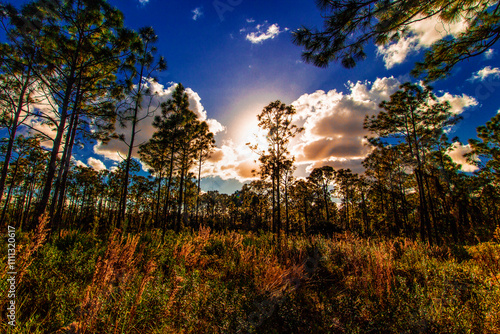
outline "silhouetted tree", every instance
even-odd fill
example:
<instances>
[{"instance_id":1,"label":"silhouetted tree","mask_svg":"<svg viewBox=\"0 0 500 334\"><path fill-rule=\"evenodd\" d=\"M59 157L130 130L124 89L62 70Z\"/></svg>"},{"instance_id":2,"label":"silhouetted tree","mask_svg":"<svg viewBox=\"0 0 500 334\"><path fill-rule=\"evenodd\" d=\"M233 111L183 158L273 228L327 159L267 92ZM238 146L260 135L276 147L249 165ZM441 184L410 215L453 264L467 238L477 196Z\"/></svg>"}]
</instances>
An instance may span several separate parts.
<instances>
[{"instance_id":1,"label":"silhouetted tree","mask_svg":"<svg viewBox=\"0 0 500 334\"><path fill-rule=\"evenodd\" d=\"M414 75L425 74L427 80L432 81L447 75L458 62L486 52L500 37L499 28L500 24L499 5L494 1L464 1L460 0L440 1L424 1L402 0L393 1L381 0L318 0L317 3L323 14L325 22L323 30L311 29L303 27L293 33L295 43L305 47L303 58L317 66L326 67L331 61L340 61L345 68L353 68L357 62L366 58L364 47L372 41L379 45L384 45L407 36L410 26L425 19L436 17L445 24L454 23L464 19L467 26L463 32L454 37L442 39L435 43L427 53L423 62L418 63L413 73Z\"/></svg>"}]
</instances>

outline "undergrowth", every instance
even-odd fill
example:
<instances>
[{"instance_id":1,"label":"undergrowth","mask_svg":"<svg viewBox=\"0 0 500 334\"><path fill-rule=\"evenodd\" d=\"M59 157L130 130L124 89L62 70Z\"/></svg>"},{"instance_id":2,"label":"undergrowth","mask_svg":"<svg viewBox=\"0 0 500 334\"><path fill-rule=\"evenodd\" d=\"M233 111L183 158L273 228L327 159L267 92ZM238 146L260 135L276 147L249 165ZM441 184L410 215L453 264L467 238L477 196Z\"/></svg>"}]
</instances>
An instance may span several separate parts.
<instances>
[{"instance_id":1,"label":"undergrowth","mask_svg":"<svg viewBox=\"0 0 500 334\"><path fill-rule=\"evenodd\" d=\"M33 233L18 235L22 279L17 286L16 328L7 325L5 310L7 299L6 269L2 271L0 303L3 311L0 329L3 333L260 333L500 333L500 240L473 246L432 247L407 239L369 240L347 234L337 235L330 239L319 237L286 237L280 247L276 247L271 234L239 233L213 233L206 227L195 233L167 233L163 242L159 230L134 236L116 231L107 237L97 238L94 233L63 231L45 242L47 231L42 229ZM0 260L7 264L7 246L3 239Z\"/></svg>"}]
</instances>

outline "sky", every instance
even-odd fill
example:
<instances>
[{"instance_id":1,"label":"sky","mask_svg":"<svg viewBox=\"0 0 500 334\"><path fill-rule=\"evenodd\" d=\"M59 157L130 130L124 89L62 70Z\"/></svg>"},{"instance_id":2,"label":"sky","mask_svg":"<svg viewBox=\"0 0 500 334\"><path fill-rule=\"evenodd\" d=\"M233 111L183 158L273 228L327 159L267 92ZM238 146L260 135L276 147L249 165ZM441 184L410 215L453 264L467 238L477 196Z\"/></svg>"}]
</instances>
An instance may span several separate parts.
<instances>
[{"instance_id":1,"label":"sky","mask_svg":"<svg viewBox=\"0 0 500 334\"><path fill-rule=\"evenodd\" d=\"M438 39L458 34L466 27L462 21L449 26L433 19L410 26L411 35L385 47L366 46L367 59L351 70L333 62L326 70L301 61L302 48L293 44L291 32L301 27L322 27L323 19L313 0L264 1L260 0L171 1L163 0L108 0L125 14L125 26L135 29L152 25L158 36L158 55L164 55L168 64L168 70L157 75L158 82L147 83L158 93L151 108L168 99L178 82L187 87L191 107L201 120L206 120L216 135L216 149L203 168L202 191L215 190L230 194L254 178L252 170L258 168L257 157L245 143L258 144L262 149L266 146L264 134L259 130L256 115L272 101L279 100L296 108L296 124L306 129L292 141L289 150L295 157L298 177L305 177L313 168L328 165L338 168L350 168L355 172L362 172L361 160L371 151L364 138L368 133L362 128L365 115L375 115L379 110L378 105L398 89L399 85L407 81L418 82L408 74L416 61L421 60L426 49ZM498 60L499 44L484 54L463 62L455 67L449 78L433 83L434 91L440 99L450 101L453 111L465 119L451 130L449 136L459 138L450 154L454 160L462 164L462 170L469 172L475 169L466 163L462 154L468 152L467 139L476 137L476 128L494 116L500 109L500 65ZM76 163L99 169L111 169L126 155L123 143L111 141L108 145L88 142L74 150L73 158ZM141 130L137 143L146 142L154 131L151 117L140 123ZM117 127L117 131L127 136L128 130ZM14 5L26 2L13 0Z\"/></svg>"}]
</instances>

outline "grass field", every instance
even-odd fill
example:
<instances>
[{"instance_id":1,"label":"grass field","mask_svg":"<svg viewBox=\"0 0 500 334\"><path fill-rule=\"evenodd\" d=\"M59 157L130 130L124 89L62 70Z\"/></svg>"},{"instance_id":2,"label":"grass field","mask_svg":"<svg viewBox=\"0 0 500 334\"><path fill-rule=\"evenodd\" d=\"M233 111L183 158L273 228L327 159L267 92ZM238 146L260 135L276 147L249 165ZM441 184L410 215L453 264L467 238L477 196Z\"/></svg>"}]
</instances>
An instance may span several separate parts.
<instances>
[{"instance_id":1,"label":"grass field","mask_svg":"<svg viewBox=\"0 0 500 334\"><path fill-rule=\"evenodd\" d=\"M160 231L136 235L120 235L117 231L102 239L89 232L64 231L46 241L46 231L41 229L30 233L17 233L16 327L9 326L6 320L7 294L8 287L6 270L2 269L1 290L2 319L0 329L2 333L300 333L500 333L500 240L469 246L431 247L407 239L369 240L346 234L336 235L332 238L316 237L286 237L280 248L275 246L271 233L211 233L209 229L178 234L167 234L162 243ZM5 238L2 242L1 262L7 264L7 248Z\"/></svg>"}]
</instances>

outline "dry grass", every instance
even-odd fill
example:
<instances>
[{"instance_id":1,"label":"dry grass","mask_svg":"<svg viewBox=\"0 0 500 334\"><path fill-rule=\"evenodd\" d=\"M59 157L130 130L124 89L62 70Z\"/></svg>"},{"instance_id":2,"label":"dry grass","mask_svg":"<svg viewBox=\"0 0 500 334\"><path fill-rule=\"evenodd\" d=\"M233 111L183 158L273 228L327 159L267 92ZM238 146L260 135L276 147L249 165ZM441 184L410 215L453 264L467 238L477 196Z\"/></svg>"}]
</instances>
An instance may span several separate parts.
<instances>
[{"instance_id":1,"label":"dry grass","mask_svg":"<svg viewBox=\"0 0 500 334\"><path fill-rule=\"evenodd\" d=\"M390 296L394 282L394 242L382 243L368 240L364 240L357 237L344 235L338 240L333 240L327 243L327 247L339 258L345 263L344 276L347 288L368 290L372 291L382 300Z\"/></svg>"},{"instance_id":2,"label":"dry grass","mask_svg":"<svg viewBox=\"0 0 500 334\"><path fill-rule=\"evenodd\" d=\"M115 230L109 239L107 249L104 257L98 259L92 282L85 290L85 296L81 303L80 318L75 326L80 329L82 333L91 333L95 332L101 311L109 304L120 305L126 290L129 290L134 280L138 274L138 266L142 258L142 252L136 253L137 247L139 240L139 236L132 236L122 237L119 230ZM141 281L139 289L132 307L128 313L128 323L131 323L135 314L136 308L139 303L145 287L151 279L156 266L155 262L151 261L146 266L146 272ZM120 317L115 320L114 333L118 333ZM110 313L107 322L112 323L113 318Z\"/></svg>"},{"instance_id":3,"label":"dry grass","mask_svg":"<svg viewBox=\"0 0 500 334\"><path fill-rule=\"evenodd\" d=\"M28 243L24 245L20 245L18 251L19 257L16 258L17 270L16 283L20 285L26 272L28 268L32 263L34 259L34 255L46 241L49 230L50 231L47 227L49 220L48 216L49 215L45 214L40 217L39 222L34 232L30 232L27 237Z\"/></svg>"},{"instance_id":4,"label":"dry grass","mask_svg":"<svg viewBox=\"0 0 500 334\"><path fill-rule=\"evenodd\" d=\"M129 327L131 326L135 316L137 308L140 302L145 289L147 284L150 282L153 277L153 274L157 267L156 263L152 260L151 260L147 263L146 267L146 271L141 280L138 291L135 298L134 302L128 316L129 317L128 326Z\"/></svg>"}]
</instances>

